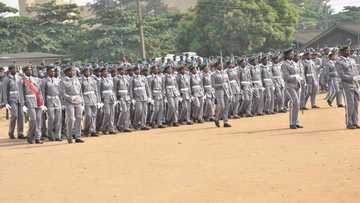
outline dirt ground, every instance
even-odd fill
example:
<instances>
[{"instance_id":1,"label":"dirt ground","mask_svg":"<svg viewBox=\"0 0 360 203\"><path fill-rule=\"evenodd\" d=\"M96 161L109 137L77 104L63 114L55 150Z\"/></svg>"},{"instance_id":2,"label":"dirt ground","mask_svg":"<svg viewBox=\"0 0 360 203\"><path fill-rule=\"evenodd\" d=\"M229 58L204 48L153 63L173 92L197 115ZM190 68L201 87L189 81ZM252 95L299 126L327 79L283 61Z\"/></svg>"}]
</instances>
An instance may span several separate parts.
<instances>
[{"instance_id":1,"label":"dirt ground","mask_svg":"<svg viewBox=\"0 0 360 203\"><path fill-rule=\"evenodd\" d=\"M7 139L6 121L0 122L1 131L0 144L0 203L27 202L105 202L138 203L226 203L242 202L297 203L353 203L360 202L360 130L345 130L344 125L344 109L329 108L321 101L319 110L306 111L301 117L301 122L306 128L298 130L288 130L288 114L231 120L232 129L216 128L212 123L155 130L95 138L87 138L85 144L47 143L43 145L29 145L21 141L11 141Z\"/></svg>"}]
</instances>

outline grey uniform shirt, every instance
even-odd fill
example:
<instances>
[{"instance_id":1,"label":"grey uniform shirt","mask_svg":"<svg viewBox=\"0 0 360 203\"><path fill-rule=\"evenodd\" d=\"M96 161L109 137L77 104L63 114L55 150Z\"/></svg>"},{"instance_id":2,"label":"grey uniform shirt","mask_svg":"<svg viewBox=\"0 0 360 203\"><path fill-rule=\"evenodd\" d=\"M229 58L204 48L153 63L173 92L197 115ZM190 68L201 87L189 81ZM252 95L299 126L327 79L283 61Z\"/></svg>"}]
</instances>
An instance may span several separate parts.
<instances>
[{"instance_id":1,"label":"grey uniform shirt","mask_svg":"<svg viewBox=\"0 0 360 203\"><path fill-rule=\"evenodd\" d=\"M129 77L125 75L119 75L117 79L117 84L116 82L115 87L117 94L117 99L120 101L129 101L131 100L130 95L130 90Z\"/></svg>"},{"instance_id":2,"label":"grey uniform shirt","mask_svg":"<svg viewBox=\"0 0 360 203\"><path fill-rule=\"evenodd\" d=\"M149 89L147 80L144 76L140 75L134 75L130 84L131 98L136 101L148 101L149 96L151 99L151 95Z\"/></svg>"},{"instance_id":3,"label":"grey uniform shirt","mask_svg":"<svg viewBox=\"0 0 360 203\"><path fill-rule=\"evenodd\" d=\"M299 73L300 73L295 62L290 60L285 60L287 61L284 61L281 67L284 80L287 88L300 88L301 84L300 83L300 77Z\"/></svg>"},{"instance_id":4,"label":"grey uniform shirt","mask_svg":"<svg viewBox=\"0 0 360 203\"><path fill-rule=\"evenodd\" d=\"M114 104L116 99L115 98L114 89L113 78L109 76L110 77L101 77L100 82L99 90L101 101L102 102L108 104Z\"/></svg>"},{"instance_id":5,"label":"grey uniform shirt","mask_svg":"<svg viewBox=\"0 0 360 203\"><path fill-rule=\"evenodd\" d=\"M3 103L5 104L18 103L21 105L25 104L24 103L22 94L21 96L19 95L23 93L22 92L22 82L21 78L17 75L14 76L10 74L7 74L4 78L2 85L3 93Z\"/></svg>"},{"instance_id":6,"label":"grey uniform shirt","mask_svg":"<svg viewBox=\"0 0 360 203\"><path fill-rule=\"evenodd\" d=\"M349 58L345 58L347 57L340 56L336 62L336 69L341 79L342 86L345 88L358 90L359 86L359 82L356 77L359 76L359 71L357 68L355 63Z\"/></svg>"},{"instance_id":7,"label":"grey uniform shirt","mask_svg":"<svg viewBox=\"0 0 360 203\"><path fill-rule=\"evenodd\" d=\"M227 73L229 78L230 86L233 94L240 94L241 90L240 89L240 83L239 85L240 81L238 71L238 67L233 67L235 68L231 68L227 69Z\"/></svg>"},{"instance_id":8,"label":"grey uniform shirt","mask_svg":"<svg viewBox=\"0 0 360 203\"><path fill-rule=\"evenodd\" d=\"M63 103L66 105L82 105L83 103L82 93L81 88L81 84L78 78L74 76L74 77L71 78L66 76L64 77L63 77L60 83L60 95L61 95L63 99Z\"/></svg>"},{"instance_id":9,"label":"grey uniform shirt","mask_svg":"<svg viewBox=\"0 0 360 203\"><path fill-rule=\"evenodd\" d=\"M199 73L195 73L190 75L190 81L192 96L197 97L202 97L204 96L204 92L202 84L202 79L200 74Z\"/></svg>"},{"instance_id":10,"label":"grey uniform shirt","mask_svg":"<svg viewBox=\"0 0 360 203\"><path fill-rule=\"evenodd\" d=\"M87 77L83 76L80 81L81 82L82 94L83 92L84 105L90 106L94 106L101 101L99 93L98 84L97 80L93 77L91 76Z\"/></svg>"},{"instance_id":11,"label":"grey uniform shirt","mask_svg":"<svg viewBox=\"0 0 360 203\"><path fill-rule=\"evenodd\" d=\"M61 107L60 90L60 80L59 78L51 77L47 77L44 79L44 83L43 88L44 94L45 104L47 108L57 108Z\"/></svg>"}]
</instances>

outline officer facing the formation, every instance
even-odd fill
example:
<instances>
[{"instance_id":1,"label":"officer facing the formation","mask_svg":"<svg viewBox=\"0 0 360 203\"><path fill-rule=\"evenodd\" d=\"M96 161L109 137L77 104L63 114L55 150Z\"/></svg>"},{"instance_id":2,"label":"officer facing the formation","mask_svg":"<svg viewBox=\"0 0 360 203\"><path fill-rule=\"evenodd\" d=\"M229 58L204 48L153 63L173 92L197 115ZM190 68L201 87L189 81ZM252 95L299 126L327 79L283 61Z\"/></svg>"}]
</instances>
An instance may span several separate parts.
<instances>
[{"instance_id":1,"label":"officer facing the formation","mask_svg":"<svg viewBox=\"0 0 360 203\"><path fill-rule=\"evenodd\" d=\"M360 94L360 80L359 71L354 62L350 57L351 53L350 47L346 46L340 49L340 56L336 63L336 68L341 79L341 83L343 88L343 93L346 105L345 106L345 113L346 127L349 129L353 129L360 128L358 124L358 105Z\"/></svg>"},{"instance_id":2,"label":"officer facing the formation","mask_svg":"<svg viewBox=\"0 0 360 203\"><path fill-rule=\"evenodd\" d=\"M337 55L335 52L331 52L328 57L329 57L329 59L326 64L327 68L325 69L328 71L329 83L329 88L327 97L326 97L328 105L331 106L335 98L336 98L336 101L337 107L341 107L340 108L344 107L343 103L342 102L342 97L341 84L341 79L336 69L336 61Z\"/></svg>"},{"instance_id":3,"label":"officer facing the formation","mask_svg":"<svg viewBox=\"0 0 360 203\"><path fill-rule=\"evenodd\" d=\"M83 101L81 88L81 84L79 80L76 76L76 70L71 66L67 66L64 70L65 75L62 79L60 83L60 94L63 99L63 105L65 106L66 128L66 136L69 144L73 142L73 135L75 138L75 143L81 143L85 142L81 138L81 131L82 109Z\"/></svg>"},{"instance_id":4,"label":"officer facing the formation","mask_svg":"<svg viewBox=\"0 0 360 203\"><path fill-rule=\"evenodd\" d=\"M43 89L44 94L45 104L48 110L47 113L47 126L48 124L47 133L48 137L50 141L62 141L61 135L62 121L62 109L61 100L59 95L60 89L60 79L56 77L56 70L54 65L51 64L47 66L47 76L44 80Z\"/></svg>"},{"instance_id":5,"label":"officer facing the formation","mask_svg":"<svg viewBox=\"0 0 360 203\"><path fill-rule=\"evenodd\" d=\"M23 86L22 81L20 77L17 73L16 66L12 65L8 67L8 72L4 79L2 84L3 94L3 103L5 107L10 113L10 121L8 134L10 139L15 139L14 132L15 134L15 128L17 125L17 139L26 139L23 133L24 123L24 117L23 110L24 102L23 97L20 97L20 93L22 92Z\"/></svg>"},{"instance_id":6,"label":"officer facing the formation","mask_svg":"<svg viewBox=\"0 0 360 203\"><path fill-rule=\"evenodd\" d=\"M296 65L294 61L292 60L294 56L294 53L292 49L291 49L284 52L284 56L285 60L281 67L285 83L286 90L290 98L289 112L290 114L290 129L304 128L299 124L298 116L300 109L300 96L301 82L301 78L299 74L299 70Z\"/></svg>"},{"instance_id":7,"label":"officer facing the formation","mask_svg":"<svg viewBox=\"0 0 360 203\"><path fill-rule=\"evenodd\" d=\"M232 94L227 73L224 72L222 65L217 62L214 66L218 69L212 74L211 82L212 80L212 85L215 90L215 98L216 102L215 115L215 125L220 128L220 122L218 122L222 119L224 123L224 127L231 127L231 126L228 122L228 115L230 106L230 102L232 98Z\"/></svg>"}]
</instances>

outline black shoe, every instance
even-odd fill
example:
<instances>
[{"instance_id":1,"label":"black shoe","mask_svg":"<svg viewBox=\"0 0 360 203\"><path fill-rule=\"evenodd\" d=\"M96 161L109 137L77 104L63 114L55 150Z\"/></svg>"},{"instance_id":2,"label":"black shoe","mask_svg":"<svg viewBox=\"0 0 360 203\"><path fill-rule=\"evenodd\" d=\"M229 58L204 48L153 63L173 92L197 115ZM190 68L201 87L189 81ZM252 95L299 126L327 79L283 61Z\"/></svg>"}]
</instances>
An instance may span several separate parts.
<instances>
[{"instance_id":1,"label":"black shoe","mask_svg":"<svg viewBox=\"0 0 360 203\"><path fill-rule=\"evenodd\" d=\"M108 133L111 135L116 134L114 131L112 131Z\"/></svg>"},{"instance_id":2,"label":"black shoe","mask_svg":"<svg viewBox=\"0 0 360 203\"><path fill-rule=\"evenodd\" d=\"M354 127L357 127L355 128L360 129L360 126L358 125L354 125Z\"/></svg>"},{"instance_id":3,"label":"black shoe","mask_svg":"<svg viewBox=\"0 0 360 203\"><path fill-rule=\"evenodd\" d=\"M63 140L60 138L55 138L56 143L57 142L61 142Z\"/></svg>"},{"instance_id":4,"label":"black shoe","mask_svg":"<svg viewBox=\"0 0 360 203\"><path fill-rule=\"evenodd\" d=\"M177 123L173 123L173 125L171 126L175 127L179 127L179 124Z\"/></svg>"},{"instance_id":5,"label":"black shoe","mask_svg":"<svg viewBox=\"0 0 360 203\"><path fill-rule=\"evenodd\" d=\"M71 143L72 145L73 141L72 137L67 137L67 140L70 145Z\"/></svg>"},{"instance_id":6,"label":"black shoe","mask_svg":"<svg viewBox=\"0 0 360 203\"><path fill-rule=\"evenodd\" d=\"M228 128L233 127L228 123L224 123L224 128Z\"/></svg>"},{"instance_id":7,"label":"black shoe","mask_svg":"<svg viewBox=\"0 0 360 203\"><path fill-rule=\"evenodd\" d=\"M239 119L241 117L237 115L236 115L232 118L235 119Z\"/></svg>"},{"instance_id":8,"label":"black shoe","mask_svg":"<svg viewBox=\"0 0 360 203\"><path fill-rule=\"evenodd\" d=\"M191 122L187 122L186 125L193 125L193 122L189 121Z\"/></svg>"},{"instance_id":9,"label":"black shoe","mask_svg":"<svg viewBox=\"0 0 360 203\"><path fill-rule=\"evenodd\" d=\"M132 130L130 129L124 129L123 132L132 132Z\"/></svg>"},{"instance_id":10,"label":"black shoe","mask_svg":"<svg viewBox=\"0 0 360 203\"><path fill-rule=\"evenodd\" d=\"M84 141L83 140L78 138L79 139L75 139L75 143L84 143Z\"/></svg>"},{"instance_id":11,"label":"black shoe","mask_svg":"<svg viewBox=\"0 0 360 203\"><path fill-rule=\"evenodd\" d=\"M300 125L296 125L297 128L302 128L304 127Z\"/></svg>"},{"instance_id":12,"label":"black shoe","mask_svg":"<svg viewBox=\"0 0 360 203\"><path fill-rule=\"evenodd\" d=\"M302 107L301 110L310 110L308 108L304 107Z\"/></svg>"},{"instance_id":13,"label":"black shoe","mask_svg":"<svg viewBox=\"0 0 360 203\"><path fill-rule=\"evenodd\" d=\"M9 139L15 139L17 138L13 135L9 135ZM19 137L19 139L20 139L20 138Z\"/></svg>"},{"instance_id":14,"label":"black shoe","mask_svg":"<svg viewBox=\"0 0 360 203\"><path fill-rule=\"evenodd\" d=\"M297 129L297 125L290 125L290 129Z\"/></svg>"},{"instance_id":15,"label":"black shoe","mask_svg":"<svg viewBox=\"0 0 360 203\"><path fill-rule=\"evenodd\" d=\"M35 142L35 144L43 144L43 141L39 140L41 139L36 139Z\"/></svg>"},{"instance_id":16,"label":"black shoe","mask_svg":"<svg viewBox=\"0 0 360 203\"><path fill-rule=\"evenodd\" d=\"M320 107L315 105L311 107L313 108L311 109L319 109Z\"/></svg>"},{"instance_id":17,"label":"black shoe","mask_svg":"<svg viewBox=\"0 0 360 203\"><path fill-rule=\"evenodd\" d=\"M159 125L159 128L167 128L163 125Z\"/></svg>"},{"instance_id":18,"label":"black shoe","mask_svg":"<svg viewBox=\"0 0 360 203\"><path fill-rule=\"evenodd\" d=\"M109 133L106 131L102 131L103 136L104 135L107 135Z\"/></svg>"},{"instance_id":19,"label":"black shoe","mask_svg":"<svg viewBox=\"0 0 360 203\"><path fill-rule=\"evenodd\" d=\"M147 127L143 127L144 128L140 128L142 129L140 130L147 131L151 129Z\"/></svg>"},{"instance_id":20,"label":"black shoe","mask_svg":"<svg viewBox=\"0 0 360 203\"><path fill-rule=\"evenodd\" d=\"M219 121L214 121L215 124L219 129L220 125Z\"/></svg>"},{"instance_id":21,"label":"black shoe","mask_svg":"<svg viewBox=\"0 0 360 203\"><path fill-rule=\"evenodd\" d=\"M336 106L339 108L343 108L346 107L342 104Z\"/></svg>"},{"instance_id":22,"label":"black shoe","mask_svg":"<svg viewBox=\"0 0 360 203\"><path fill-rule=\"evenodd\" d=\"M332 107L332 105L331 101L327 100L327 104L331 107Z\"/></svg>"},{"instance_id":23,"label":"black shoe","mask_svg":"<svg viewBox=\"0 0 360 203\"><path fill-rule=\"evenodd\" d=\"M198 120L198 124L199 122L200 124L205 122L203 121L205 120Z\"/></svg>"},{"instance_id":24,"label":"black shoe","mask_svg":"<svg viewBox=\"0 0 360 203\"><path fill-rule=\"evenodd\" d=\"M56 140L52 137L48 137L48 141L52 142Z\"/></svg>"},{"instance_id":25,"label":"black shoe","mask_svg":"<svg viewBox=\"0 0 360 203\"><path fill-rule=\"evenodd\" d=\"M357 129L357 127L355 126L348 126L347 129Z\"/></svg>"},{"instance_id":26,"label":"black shoe","mask_svg":"<svg viewBox=\"0 0 360 203\"><path fill-rule=\"evenodd\" d=\"M34 142L32 137L30 136L28 136L27 141L29 144L33 144Z\"/></svg>"},{"instance_id":27,"label":"black shoe","mask_svg":"<svg viewBox=\"0 0 360 203\"><path fill-rule=\"evenodd\" d=\"M24 135L20 134L20 136L19 134L17 138L20 139L26 139L26 137Z\"/></svg>"},{"instance_id":28,"label":"black shoe","mask_svg":"<svg viewBox=\"0 0 360 203\"><path fill-rule=\"evenodd\" d=\"M96 133L91 133L90 136L93 137L97 137L100 136Z\"/></svg>"}]
</instances>

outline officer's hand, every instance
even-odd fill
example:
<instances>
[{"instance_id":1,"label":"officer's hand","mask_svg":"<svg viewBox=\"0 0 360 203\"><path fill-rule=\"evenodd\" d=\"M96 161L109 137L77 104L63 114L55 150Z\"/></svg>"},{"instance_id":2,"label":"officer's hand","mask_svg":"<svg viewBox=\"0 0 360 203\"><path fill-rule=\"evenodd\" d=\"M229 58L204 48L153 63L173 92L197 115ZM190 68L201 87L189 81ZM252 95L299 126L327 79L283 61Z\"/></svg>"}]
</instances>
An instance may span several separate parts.
<instances>
[{"instance_id":1,"label":"officer's hand","mask_svg":"<svg viewBox=\"0 0 360 203\"><path fill-rule=\"evenodd\" d=\"M11 106L8 104L6 104L5 107L7 110L11 110Z\"/></svg>"},{"instance_id":2,"label":"officer's hand","mask_svg":"<svg viewBox=\"0 0 360 203\"><path fill-rule=\"evenodd\" d=\"M25 106L23 106L23 110L26 114L28 112L28 108Z\"/></svg>"},{"instance_id":3,"label":"officer's hand","mask_svg":"<svg viewBox=\"0 0 360 203\"><path fill-rule=\"evenodd\" d=\"M46 106L43 105L39 108L43 111L46 112L48 110Z\"/></svg>"}]
</instances>

